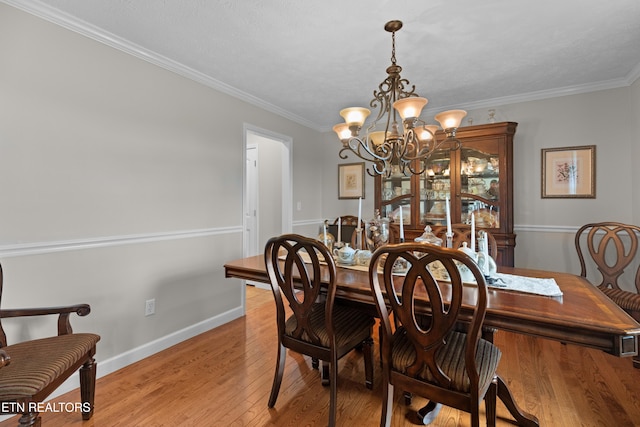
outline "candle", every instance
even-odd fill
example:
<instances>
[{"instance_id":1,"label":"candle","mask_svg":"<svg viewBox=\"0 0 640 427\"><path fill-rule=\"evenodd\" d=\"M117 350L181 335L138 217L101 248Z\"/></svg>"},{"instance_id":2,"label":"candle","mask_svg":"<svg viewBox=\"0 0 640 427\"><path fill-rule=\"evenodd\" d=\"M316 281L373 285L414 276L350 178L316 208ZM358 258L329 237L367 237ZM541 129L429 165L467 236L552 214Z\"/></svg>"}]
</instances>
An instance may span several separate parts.
<instances>
[{"instance_id":1,"label":"candle","mask_svg":"<svg viewBox=\"0 0 640 427\"><path fill-rule=\"evenodd\" d=\"M472 210L471 217L471 250L474 252L476 252L475 239L475 217L473 212Z\"/></svg>"},{"instance_id":2,"label":"candle","mask_svg":"<svg viewBox=\"0 0 640 427\"><path fill-rule=\"evenodd\" d=\"M362 228L361 227L362 207L362 199L363 198L359 197L358 214L357 230L358 229Z\"/></svg>"},{"instance_id":3,"label":"candle","mask_svg":"<svg viewBox=\"0 0 640 427\"><path fill-rule=\"evenodd\" d=\"M404 236L403 217L402 206L400 206L399 209L400 222L399 226L400 230L400 242L404 242Z\"/></svg>"},{"instance_id":4,"label":"candle","mask_svg":"<svg viewBox=\"0 0 640 427\"><path fill-rule=\"evenodd\" d=\"M489 255L488 244L488 237L485 232L482 248L482 252L486 255L488 256Z\"/></svg>"},{"instance_id":5,"label":"candle","mask_svg":"<svg viewBox=\"0 0 640 427\"><path fill-rule=\"evenodd\" d=\"M447 232L447 236L452 236L451 222L450 207L450 202L448 194L446 197L446 220Z\"/></svg>"},{"instance_id":6,"label":"candle","mask_svg":"<svg viewBox=\"0 0 640 427\"><path fill-rule=\"evenodd\" d=\"M338 221L338 242L342 242L342 230L341 219L339 216Z\"/></svg>"},{"instance_id":7,"label":"candle","mask_svg":"<svg viewBox=\"0 0 640 427\"><path fill-rule=\"evenodd\" d=\"M327 226L326 222L327 221L323 222L323 231L324 245L327 246L328 246L327 241Z\"/></svg>"}]
</instances>

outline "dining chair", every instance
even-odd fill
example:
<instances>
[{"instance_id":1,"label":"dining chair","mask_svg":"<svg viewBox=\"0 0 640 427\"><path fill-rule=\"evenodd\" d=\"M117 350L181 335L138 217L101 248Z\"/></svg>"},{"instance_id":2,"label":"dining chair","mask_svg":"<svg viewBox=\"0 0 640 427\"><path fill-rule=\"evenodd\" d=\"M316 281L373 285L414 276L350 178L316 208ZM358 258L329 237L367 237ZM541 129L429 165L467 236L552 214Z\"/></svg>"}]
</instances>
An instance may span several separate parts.
<instances>
[{"instance_id":1,"label":"dining chair","mask_svg":"<svg viewBox=\"0 0 640 427\"><path fill-rule=\"evenodd\" d=\"M497 376L496 371L502 352L490 342L481 337L488 295L486 282L476 263L462 251L410 242L384 246L374 252L369 270L370 283L380 319L381 353L383 380L383 400L380 426L390 426L395 387L429 399L435 408L432 414L426 414L424 423L436 417L440 405L446 405L471 413L471 426L478 426L480 403L485 400L487 425L494 426L496 419ZM470 297L474 300L472 316L465 331L461 333L458 329L463 299L467 305ZM477 283L473 288L463 287L459 266L464 266L471 271ZM429 316L418 313L414 303L417 298L427 299L431 303ZM446 271L446 275L435 277L431 270L442 273ZM408 267L399 274L397 265Z\"/></svg>"},{"instance_id":2,"label":"dining chair","mask_svg":"<svg viewBox=\"0 0 640 427\"><path fill-rule=\"evenodd\" d=\"M96 364L94 357L100 336L92 333L73 333L69 318L72 313L82 316L89 315L90 307L87 303L63 307L4 309L0 310L0 404L3 413L15 413L22 414L19 421L19 426L41 426L41 417L38 411L38 403L42 402L69 377L79 370L81 400L79 409L84 420L89 420L93 416L96 372ZM57 335L38 339L28 340L7 346L7 338L1 323L1 319L29 317L43 315L57 315ZM3 278L2 266L0 266L0 297L2 296Z\"/></svg>"},{"instance_id":3,"label":"dining chair","mask_svg":"<svg viewBox=\"0 0 640 427\"><path fill-rule=\"evenodd\" d=\"M575 234L575 244L581 268L580 276L590 279L601 291L637 321L640 322L640 259L638 249L638 241L640 237L640 227L616 222L597 222L583 225ZM640 356L633 357L633 367L640 368ZM587 255L591 263L587 265ZM595 271L599 271L600 279Z\"/></svg>"},{"instance_id":4,"label":"dining chair","mask_svg":"<svg viewBox=\"0 0 640 427\"><path fill-rule=\"evenodd\" d=\"M471 238L471 227L466 224L452 224L451 227L453 235L452 248L457 249L461 247L463 242L470 244ZM497 257L498 253L496 240L489 230L486 229L476 228L476 233L481 230L485 230L488 240L489 255L497 261ZM447 229L446 226L432 226L432 233L443 240L443 245L446 245L446 233ZM477 246L475 251L478 251ZM476 237L476 243L477 241L477 235Z\"/></svg>"},{"instance_id":5,"label":"dining chair","mask_svg":"<svg viewBox=\"0 0 640 427\"><path fill-rule=\"evenodd\" d=\"M338 236L337 232L339 219L342 230L342 241L345 242L350 243L351 247L356 248L358 244L356 229L358 228L358 217L350 215L344 215L336 218L330 228L334 234L336 240ZM367 249L366 225L365 221L361 219L359 225L361 229L361 234L363 249Z\"/></svg>"},{"instance_id":6,"label":"dining chair","mask_svg":"<svg viewBox=\"0 0 640 427\"><path fill-rule=\"evenodd\" d=\"M365 376L366 387L371 389L373 385L373 346L372 331L375 320L370 314L336 303L336 266L332 256L324 245L317 240L294 234L288 234L271 238L266 244L264 257L276 305L278 337L278 348L275 374L268 404L270 408L275 406L283 376L287 348L328 364L330 394L329 417L329 425L334 427L336 420L337 400L338 360L356 348L361 348L364 354ZM292 315L285 317L285 305L291 308Z\"/></svg>"}]
</instances>

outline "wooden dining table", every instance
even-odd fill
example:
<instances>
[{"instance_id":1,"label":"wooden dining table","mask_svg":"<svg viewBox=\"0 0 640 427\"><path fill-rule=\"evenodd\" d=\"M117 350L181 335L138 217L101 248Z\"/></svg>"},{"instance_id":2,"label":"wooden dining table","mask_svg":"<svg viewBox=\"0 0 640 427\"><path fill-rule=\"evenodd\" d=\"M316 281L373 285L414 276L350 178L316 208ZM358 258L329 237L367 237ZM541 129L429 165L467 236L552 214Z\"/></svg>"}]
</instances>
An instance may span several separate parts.
<instances>
[{"instance_id":1,"label":"wooden dining table","mask_svg":"<svg viewBox=\"0 0 640 427\"><path fill-rule=\"evenodd\" d=\"M499 267L500 273L539 278L553 278L562 292L562 296L551 297L496 288L489 288L488 303L484 325L489 334L487 338L492 340L491 329L504 330L597 349L619 357L626 357L638 354L638 337L640 333L640 325L594 286L582 277L567 273L505 267ZM374 310L375 303L372 295L367 271L337 267L337 298L343 302ZM267 283L269 281L263 254L225 263L225 277ZM518 424L524 426L539 426L537 418L518 407L505 381L498 377L498 395ZM462 320L470 319L477 289L474 285L465 285ZM417 298L416 302L427 315L429 311L428 301Z\"/></svg>"}]
</instances>

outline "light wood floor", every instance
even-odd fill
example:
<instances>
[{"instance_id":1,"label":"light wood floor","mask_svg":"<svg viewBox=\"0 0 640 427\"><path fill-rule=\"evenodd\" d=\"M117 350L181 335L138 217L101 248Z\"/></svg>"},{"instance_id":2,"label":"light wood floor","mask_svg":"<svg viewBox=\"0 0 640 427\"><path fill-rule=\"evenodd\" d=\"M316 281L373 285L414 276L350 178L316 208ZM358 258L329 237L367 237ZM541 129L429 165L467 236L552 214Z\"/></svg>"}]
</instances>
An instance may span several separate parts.
<instances>
[{"instance_id":1,"label":"light wood floor","mask_svg":"<svg viewBox=\"0 0 640 427\"><path fill-rule=\"evenodd\" d=\"M312 369L310 360L288 351L285 375L276 407L270 410L267 405L275 364L275 315L271 291L247 287L247 316L224 325L99 379L97 383L95 414L90 421L82 422L80 413L43 413L43 426L146 426L323 426L327 423L329 390L320 384L318 371ZM495 341L503 351L499 372L508 383L519 405L539 418L541 426L616 426L640 426L640 370L632 368L631 360L618 358L596 351L499 331ZM338 426L379 426L381 385L378 365L373 391L365 389L362 355L355 352L340 360ZM413 411L425 404L425 399L416 397L411 407L404 406L402 395L397 392L392 426L411 426ZM469 415L445 407L432 426L469 426ZM498 402L498 426L510 426L514 424L504 406ZM79 390L58 397L55 402L75 402L79 400ZM17 424L17 418L0 423L0 427Z\"/></svg>"}]
</instances>

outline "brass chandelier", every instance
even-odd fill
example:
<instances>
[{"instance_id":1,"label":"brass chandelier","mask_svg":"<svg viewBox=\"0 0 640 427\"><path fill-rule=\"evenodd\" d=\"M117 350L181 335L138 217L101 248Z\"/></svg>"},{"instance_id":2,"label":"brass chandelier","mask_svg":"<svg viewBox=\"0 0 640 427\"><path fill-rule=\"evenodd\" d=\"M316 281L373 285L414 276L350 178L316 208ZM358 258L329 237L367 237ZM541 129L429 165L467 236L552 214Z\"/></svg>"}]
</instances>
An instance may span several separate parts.
<instances>
[{"instance_id":1,"label":"brass chandelier","mask_svg":"<svg viewBox=\"0 0 640 427\"><path fill-rule=\"evenodd\" d=\"M438 125L429 125L418 117L428 100L415 94L415 86L399 75L402 69L396 62L395 51L395 33L402 28L402 21L394 20L385 24L385 30L392 33L392 42L391 65L386 69L388 76L374 91L374 97L369 104L372 109L378 108L378 115L371 125L367 127L365 135L360 136L360 131L370 113L367 108L353 107L341 110L340 114L346 121L332 127L344 146L339 153L340 158L346 159L349 152L372 164L372 168L366 168L370 176L382 175L390 176L392 165L397 165L402 174L422 174L426 168L425 162L413 162L417 160L425 160L445 144L452 150L458 149L461 144L456 138L456 131L466 114L465 110L450 110L437 114L435 118L444 130L446 138L440 142L436 142L435 133L438 129Z\"/></svg>"}]
</instances>

